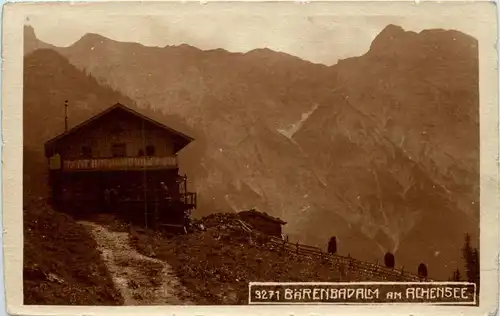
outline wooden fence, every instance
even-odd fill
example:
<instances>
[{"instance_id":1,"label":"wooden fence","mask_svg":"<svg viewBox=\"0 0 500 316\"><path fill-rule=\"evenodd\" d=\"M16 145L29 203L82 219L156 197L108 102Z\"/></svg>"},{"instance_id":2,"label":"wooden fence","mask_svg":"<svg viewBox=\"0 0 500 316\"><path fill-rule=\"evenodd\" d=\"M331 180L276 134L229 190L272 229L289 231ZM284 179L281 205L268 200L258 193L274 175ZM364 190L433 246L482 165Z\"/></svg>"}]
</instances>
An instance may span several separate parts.
<instances>
[{"instance_id":1,"label":"wooden fence","mask_svg":"<svg viewBox=\"0 0 500 316\"><path fill-rule=\"evenodd\" d=\"M325 252L319 247L310 246L297 243L290 243L276 237L270 237L268 242L275 247L285 250L300 256L315 257L324 260L328 260L330 263L339 268L342 273L354 272L365 278L369 278L373 280L402 281L411 282L427 281L433 281L427 278L422 278L416 274L404 270L404 268L400 269L401 270L388 268L375 263L359 260L353 258Z\"/></svg>"}]
</instances>

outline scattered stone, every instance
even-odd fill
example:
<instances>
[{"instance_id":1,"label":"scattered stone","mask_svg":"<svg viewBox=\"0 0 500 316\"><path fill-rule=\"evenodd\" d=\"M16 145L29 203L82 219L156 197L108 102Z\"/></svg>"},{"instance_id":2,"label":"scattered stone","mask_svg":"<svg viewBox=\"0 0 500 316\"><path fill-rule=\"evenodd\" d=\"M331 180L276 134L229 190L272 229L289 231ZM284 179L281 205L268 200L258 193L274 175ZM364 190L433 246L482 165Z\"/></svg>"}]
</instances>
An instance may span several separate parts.
<instances>
[{"instance_id":1,"label":"scattered stone","mask_svg":"<svg viewBox=\"0 0 500 316\"><path fill-rule=\"evenodd\" d=\"M28 305L123 305L123 299L115 288L98 251L95 242L89 234L69 215L57 212L50 207L47 200L28 196L23 206L24 227L23 262L23 285L24 303Z\"/></svg>"},{"instance_id":2,"label":"scattered stone","mask_svg":"<svg viewBox=\"0 0 500 316\"><path fill-rule=\"evenodd\" d=\"M133 280L129 280L128 283L129 288L135 289L139 288L139 285Z\"/></svg>"},{"instance_id":3,"label":"scattered stone","mask_svg":"<svg viewBox=\"0 0 500 316\"><path fill-rule=\"evenodd\" d=\"M56 275L52 273L48 273L46 276L47 280L52 282L63 283L64 283L64 280Z\"/></svg>"}]
</instances>

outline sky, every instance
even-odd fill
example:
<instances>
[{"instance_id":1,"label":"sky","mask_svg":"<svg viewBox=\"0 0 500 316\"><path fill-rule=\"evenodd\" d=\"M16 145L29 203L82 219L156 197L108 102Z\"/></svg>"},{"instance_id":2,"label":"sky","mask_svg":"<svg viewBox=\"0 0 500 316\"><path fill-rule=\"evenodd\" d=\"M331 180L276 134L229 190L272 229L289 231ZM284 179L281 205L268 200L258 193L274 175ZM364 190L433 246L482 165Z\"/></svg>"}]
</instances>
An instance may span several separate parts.
<instances>
[{"instance_id":1,"label":"sky","mask_svg":"<svg viewBox=\"0 0 500 316\"><path fill-rule=\"evenodd\" d=\"M129 10L91 9L85 6L59 7L57 18L54 18L54 10L39 11L26 16L26 24L33 26L38 39L59 46L69 46L87 33L96 33L115 40L140 43L147 46L159 46L187 44L206 50L220 48L233 52L245 52L253 49L266 47L276 51L281 51L317 63L331 65L342 59L363 54L368 50L372 41L381 30L389 24L399 25L406 30L418 32L424 29L438 28L459 30L473 36L476 31L474 19L465 17L471 11L458 5L430 9L422 5L406 4L407 11L387 10L388 14L369 9L359 10L359 6L342 7L336 3L331 3L328 7L316 8L310 4L302 5L291 3L280 9L263 9L262 3L254 5L251 10L236 6L215 8L213 4L203 6L195 3L196 7L169 7L165 10L153 11Z\"/></svg>"}]
</instances>

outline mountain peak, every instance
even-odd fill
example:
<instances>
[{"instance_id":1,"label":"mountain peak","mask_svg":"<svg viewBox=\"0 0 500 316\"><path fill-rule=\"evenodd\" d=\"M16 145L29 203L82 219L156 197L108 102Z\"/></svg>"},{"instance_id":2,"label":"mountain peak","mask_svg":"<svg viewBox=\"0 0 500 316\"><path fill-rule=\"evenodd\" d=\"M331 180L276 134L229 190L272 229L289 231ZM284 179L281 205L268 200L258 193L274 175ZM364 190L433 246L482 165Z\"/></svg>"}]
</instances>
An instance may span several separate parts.
<instances>
[{"instance_id":1,"label":"mountain peak","mask_svg":"<svg viewBox=\"0 0 500 316\"><path fill-rule=\"evenodd\" d=\"M38 49L48 48L52 48L52 46L39 40L36 35L35 29L30 25L25 25L24 28L24 34L23 32L24 40L24 55L29 54L34 51Z\"/></svg>"},{"instance_id":2,"label":"mountain peak","mask_svg":"<svg viewBox=\"0 0 500 316\"><path fill-rule=\"evenodd\" d=\"M385 55L402 54L412 55L414 53L410 46L418 50L430 45L433 46L447 47L453 51L463 49L468 49L477 50L477 40L471 36L456 30L451 29L447 30L443 29L427 29L418 33L411 31L405 31L402 27L391 24L383 29L375 38L372 43L369 52L371 54L381 56ZM457 49L457 45L461 45L461 49Z\"/></svg>"},{"instance_id":3,"label":"mountain peak","mask_svg":"<svg viewBox=\"0 0 500 316\"><path fill-rule=\"evenodd\" d=\"M36 40L36 34L34 28L30 25L25 25L24 28L24 35L25 39L28 38L30 39L35 38Z\"/></svg>"},{"instance_id":4,"label":"mountain peak","mask_svg":"<svg viewBox=\"0 0 500 316\"><path fill-rule=\"evenodd\" d=\"M110 41L110 39L98 34L94 33L86 33L86 34L82 36L79 40L75 42L72 46L82 45L83 46L93 46L106 41Z\"/></svg>"},{"instance_id":5,"label":"mountain peak","mask_svg":"<svg viewBox=\"0 0 500 316\"><path fill-rule=\"evenodd\" d=\"M393 24L389 24L376 36L372 43L370 47L370 52L382 52L395 43L393 42L399 41L404 38L414 35L416 35L416 33L410 31L406 31L401 27Z\"/></svg>"},{"instance_id":6,"label":"mountain peak","mask_svg":"<svg viewBox=\"0 0 500 316\"><path fill-rule=\"evenodd\" d=\"M392 24L389 24L381 31L377 37L388 38L395 38L407 32L400 26Z\"/></svg>"},{"instance_id":7,"label":"mountain peak","mask_svg":"<svg viewBox=\"0 0 500 316\"><path fill-rule=\"evenodd\" d=\"M250 50L248 53L268 53L266 54L273 53L277 53L277 52L270 49L266 47L262 48L258 48Z\"/></svg>"},{"instance_id":8,"label":"mountain peak","mask_svg":"<svg viewBox=\"0 0 500 316\"><path fill-rule=\"evenodd\" d=\"M266 47L263 48L259 48L253 49L243 54L245 56L261 60L265 60L282 63L285 62L299 62L302 64L314 64L308 60L304 60L296 56L280 51L276 51Z\"/></svg>"},{"instance_id":9,"label":"mountain peak","mask_svg":"<svg viewBox=\"0 0 500 316\"><path fill-rule=\"evenodd\" d=\"M259 48L253 49L247 52L246 55L259 56L259 57L272 58L287 57L291 57L290 55L280 51L275 51L269 48L265 47L263 48ZM295 57L296 56L292 56L293 57Z\"/></svg>"},{"instance_id":10,"label":"mountain peak","mask_svg":"<svg viewBox=\"0 0 500 316\"><path fill-rule=\"evenodd\" d=\"M182 49L191 50L197 50L199 49L191 45L184 43L183 43L179 45L167 45L164 47L173 47Z\"/></svg>"},{"instance_id":11,"label":"mountain peak","mask_svg":"<svg viewBox=\"0 0 500 316\"><path fill-rule=\"evenodd\" d=\"M177 54L186 55L196 55L201 52L202 52L202 50L196 47L189 44L183 43L182 44L176 45L167 45L163 47L163 50L172 52Z\"/></svg>"}]
</instances>

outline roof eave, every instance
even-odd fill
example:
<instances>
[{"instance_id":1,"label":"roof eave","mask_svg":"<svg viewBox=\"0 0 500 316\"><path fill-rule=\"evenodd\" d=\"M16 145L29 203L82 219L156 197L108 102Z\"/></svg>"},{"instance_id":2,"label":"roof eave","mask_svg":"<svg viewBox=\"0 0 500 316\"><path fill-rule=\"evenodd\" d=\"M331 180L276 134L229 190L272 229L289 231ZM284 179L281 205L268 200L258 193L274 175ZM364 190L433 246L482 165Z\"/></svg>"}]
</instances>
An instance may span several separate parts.
<instances>
[{"instance_id":1,"label":"roof eave","mask_svg":"<svg viewBox=\"0 0 500 316\"><path fill-rule=\"evenodd\" d=\"M180 148L177 152L181 151L183 149L188 145L195 140L194 138L176 130L171 128L166 125L151 118L146 115L139 112L124 105L120 103L116 103L116 104L104 110L90 118L84 121L70 129L52 138L45 143L45 147L46 155L48 155L48 150L54 147L55 143L66 136L71 134L77 130L87 125L92 121L98 118L103 116L117 108L123 109L125 111L137 116L150 122L156 125L161 128L169 131L173 133L184 141L185 145Z\"/></svg>"}]
</instances>

